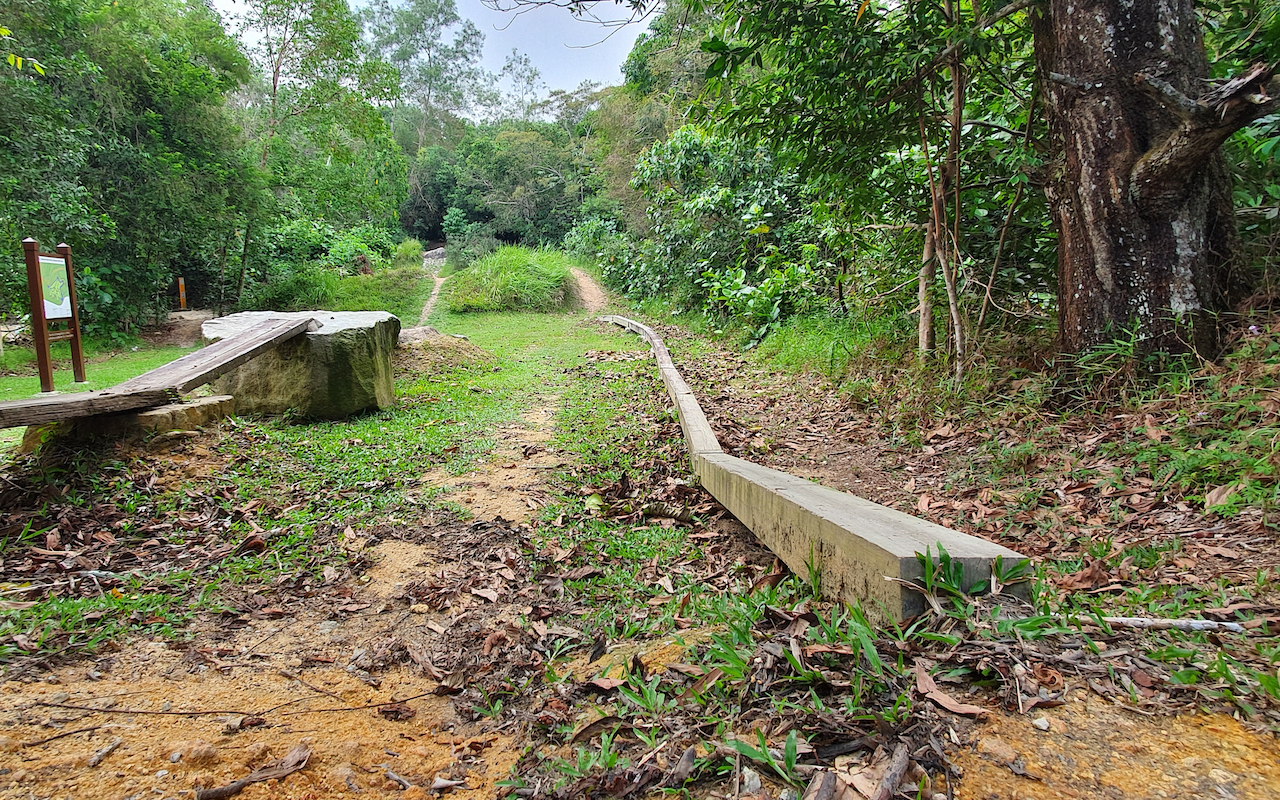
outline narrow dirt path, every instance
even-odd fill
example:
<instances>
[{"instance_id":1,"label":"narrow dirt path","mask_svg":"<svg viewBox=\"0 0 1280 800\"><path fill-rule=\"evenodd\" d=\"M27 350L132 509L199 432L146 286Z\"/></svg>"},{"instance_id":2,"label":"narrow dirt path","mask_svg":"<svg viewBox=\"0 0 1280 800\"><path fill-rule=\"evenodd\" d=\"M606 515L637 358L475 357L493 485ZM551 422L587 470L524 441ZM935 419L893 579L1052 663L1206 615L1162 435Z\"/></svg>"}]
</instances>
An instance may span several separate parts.
<instances>
[{"instance_id":1,"label":"narrow dirt path","mask_svg":"<svg viewBox=\"0 0 1280 800\"><path fill-rule=\"evenodd\" d=\"M422 311L418 324L420 326L426 326L428 318L433 311L446 278L440 276L440 270L445 264L445 259L431 259L424 257L423 267L432 274L434 283L432 291Z\"/></svg>"},{"instance_id":2,"label":"narrow dirt path","mask_svg":"<svg viewBox=\"0 0 1280 800\"><path fill-rule=\"evenodd\" d=\"M608 303L608 297L600 286L586 272L572 267L571 271L576 283L576 290L584 311L590 314L594 314L604 310Z\"/></svg>"}]
</instances>

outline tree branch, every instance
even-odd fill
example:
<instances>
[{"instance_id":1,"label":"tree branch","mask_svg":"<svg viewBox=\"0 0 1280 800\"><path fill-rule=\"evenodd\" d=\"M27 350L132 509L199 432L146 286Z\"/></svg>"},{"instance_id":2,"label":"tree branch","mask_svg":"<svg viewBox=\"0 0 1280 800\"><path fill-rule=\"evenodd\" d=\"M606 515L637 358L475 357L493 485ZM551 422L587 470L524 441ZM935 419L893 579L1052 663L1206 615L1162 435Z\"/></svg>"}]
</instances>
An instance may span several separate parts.
<instances>
[{"instance_id":1,"label":"tree branch","mask_svg":"<svg viewBox=\"0 0 1280 800\"><path fill-rule=\"evenodd\" d=\"M983 31L998 22L1020 11L1038 4L1043 0L1015 0L987 16L977 20L966 36L957 39L935 56L925 68L917 71L915 76L897 85L888 95L876 102L877 107L893 101L904 92L914 86L941 66L949 59L964 45L967 38Z\"/></svg>"},{"instance_id":2,"label":"tree branch","mask_svg":"<svg viewBox=\"0 0 1280 800\"><path fill-rule=\"evenodd\" d=\"M1135 76L1135 84L1154 96L1180 120L1178 127L1163 140L1146 152L1134 166L1130 176L1130 194L1136 204L1145 211L1156 211L1176 205L1191 190L1200 165L1234 132L1274 110L1280 97L1280 78L1274 77L1275 67L1258 63L1239 76L1216 87L1197 100L1192 100L1176 88L1154 76L1141 73Z\"/></svg>"}]
</instances>

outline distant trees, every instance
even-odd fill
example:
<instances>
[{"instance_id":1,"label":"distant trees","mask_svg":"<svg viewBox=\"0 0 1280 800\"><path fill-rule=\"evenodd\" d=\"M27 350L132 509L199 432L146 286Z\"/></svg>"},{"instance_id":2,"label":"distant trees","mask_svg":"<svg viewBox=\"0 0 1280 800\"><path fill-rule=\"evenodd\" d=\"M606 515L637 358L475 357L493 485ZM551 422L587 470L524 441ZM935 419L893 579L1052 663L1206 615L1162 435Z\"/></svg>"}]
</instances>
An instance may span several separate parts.
<instances>
[{"instance_id":1,"label":"distant trees","mask_svg":"<svg viewBox=\"0 0 1280 800\"><path fill-rule=\"evenodd\" d=\"M363 13L369 37L376 52L400 72L401 100L390 115L390 122L407 154L411 157L423 148L456 139L462 123L461 116L477 108L493 104L493 77L479 66L484 37L473 22L459 18L454 0L412 0L396 5L387 0L376 0Z\"/></svg>"},{"instance_id":2,"label":"distant trees","mask_svg":"<svg viewBox=\"0 0 1280 800\"><path fill-rule=\"evenodd\" d=\"M1258 181L1258 155L1275 139L1273 115L1280 89L1270 66L1280 55L1275 4L1252 0L1228 6L1182 0L1126 3L1023 0L970 5L945 0L851 3L837 0L687 0L666 5L659 19L666 27L706 15L721 20L684 33L702 40L717 95L712 106L693 112L725 135L764 143L797 160L814 187L827 192L848 246L893 228L914 232L919 259L917 310L921 351L932 349L935 294L944 298L942 340L958 371L970 357L970 341L1009 301L1033 311L1047 294L1058 313L1058 347L1074 354L1117 341L1131 342L1134 356L1193 351L1208 357L1216 352L1220 321L1242 289L1230 181L1219 148L1245 126L1252 145L1241 156ZM640 39L626 68L629 83L651 96L665 87L652 71L655 56L672 52ZM500 0L498 7L546 4L543 0ZM1206 57L1206 32L1217 55L1215 76ZM654 6L645 0L620 4L640 13ZM1256 184L1245 192L1251 205L1258 196ZM574 11L602 4L575 1Z\"/></svg>"},{"instance_id":3,"label":"distant trees","mask_svg":"<svg viewBox=\"0 0 1280 800\"><path fill-rule=\"evenodd\" d=\"M50 244L66 240L75 250L88 328L99 333L127 332L156 307L173 274L206 275L216 272L220 247L234 230L237 204L251 191L252 173L240 156L236 125L223 102L224 95L249 79L248 63L208 9L169 0L144 0L128 5L104 5L73 0L38 0L11 7L9 24L26 49L39 53L45 74L30 70L0 71L0 96L5 98L0 123L0 289L4 314L25 311L20 239L30 235Z\"/></svg>"}]
</instances>

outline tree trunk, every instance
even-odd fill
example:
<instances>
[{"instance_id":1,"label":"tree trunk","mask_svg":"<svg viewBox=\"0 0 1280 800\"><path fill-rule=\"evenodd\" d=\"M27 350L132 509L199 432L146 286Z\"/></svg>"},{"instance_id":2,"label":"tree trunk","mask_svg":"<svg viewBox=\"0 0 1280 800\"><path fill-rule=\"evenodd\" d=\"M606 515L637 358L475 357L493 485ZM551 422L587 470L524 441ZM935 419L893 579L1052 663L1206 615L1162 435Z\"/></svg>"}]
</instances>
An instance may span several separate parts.
<instances>
[{"instance_id":1,"label":"tree trunk","mask_svg":"<svg viewBox=\"0 0 1280 800\"><path fill-rule=\"evenodd\" d=\"M1129 332L1137 333L1138 355L1195 351L1206 358L1216 355L1218 345L1217 312L1227 309L1236 236L1227 175L1218 147L1231 133L1267 111L1275 103L1265 90L1271 71L1263 66L1234 89L1227 84L1202 96L1209 71L1194 0L1049 0L1032 14L1037 64L1058 161L1050 164L1046 191L1058 234L1059 345L1065 352L1080 352Z\"/></svg>"},{"instance_id":2,"label":"tree trunk","mask_svg":"<svg viewBox=\"0 0 1280 800\"><path fill-rule=\"evenodd\" d=\"M923 364L935 348L932 295L931 289L936 273L936 268L933 226L931 222L924 226L925 235L921 265L918 276L918 357Z\"/></svg>"}]
</instances>

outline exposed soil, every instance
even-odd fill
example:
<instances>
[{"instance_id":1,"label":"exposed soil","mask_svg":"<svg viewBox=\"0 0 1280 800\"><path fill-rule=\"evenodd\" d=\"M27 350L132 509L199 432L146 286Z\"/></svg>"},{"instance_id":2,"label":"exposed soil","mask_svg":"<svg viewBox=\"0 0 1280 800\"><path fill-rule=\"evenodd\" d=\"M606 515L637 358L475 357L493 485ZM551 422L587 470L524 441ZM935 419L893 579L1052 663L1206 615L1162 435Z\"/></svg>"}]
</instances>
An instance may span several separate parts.
<instances>
[{"instance_id":1,"label":"exposed soil","mask_svg":"<svg viewBox=\"0 0 1280 800\"><path fill-rule=\"evenodd\" d=\"M472 344L466 339L451 335L441 334L428 326L402 330L399 345L395 354L395 367L399 373L432 373L466 364L481 364L493 361L494 355Z\"/></svg>"},{"instance_id":2,"label":"exposed soil","mask_svg":"<svg viewBox=\"0 0 1280 800\"><path fill-rule=\"evenodd\" d=\"M575 281L575 292L585 312L591 314L599 313L607 306L608 297L599 285L588 275L580 269L572 268L571 272Z\"/></svg>"},{"instance_id":3,"label":"exposed soil","mask_svg":"<svg viewBox=\"0 0 1280 800\"><path fill-rule=\"evenodd\" d=\"M214 318L213 312L208 310L189 310L170 313L166 322L160 325L143 330L139 337L153 346L175 346L188 347L200 344L202 340L202 332L201 328L203 321Z\"/></svg>"},{"instance_id":4,"label":"exposed soil","mask_svg":"<svg viewBox=\"0 0 1280 800\"><path fill-rule=\"evenodd\" d=\"M428 258L424 255L423 268L431 274L433 279L433 288L420 316L419 325L425 326L428 319L435 307L446 278L440 276L439 272L446 262L444 258Z\"/></svg>"},{"instance_id":5,"label":"exposed soil","mask_svg":"<svg viewBox=\"0 0 1280 800\"><path fill-rule=\"evenodd\" d=\"M51 670L21 669L0 687L0 798L166 798L230 783L303 744L312 750L306 768L285 778L248 785L241 798L425 797L433 781L463 781L442 791L451 797L504 797L499 785L531 745L530 732L569 723L582 732L610 703L590 679L679 668L712 632L694 628L651 640L607 642L593 654L589 633L577 624L591 600L565 592L564 583L593 565L580 554L539 544L532 517L554 491L548 475L573 464L550 446L558 399L548 394L513 423L483 434L500 442L492 457L462 476L427 469L417 485L440 490L466 514L434 510L417 519L333 532L350 557L348 570L326 572L323 586L282 579L223 598L231 612L198 615L184 644L137 639ZM955 663L1001 672L1020 694L971 689L967 701L982 704L989 716L979 723L941 712L922 696L915 736L931 736L962 775L957 786L931 785L934 792L974 800L1021 798L1266 798L1280 795L1280 746L1223 714L1165 715L1197 704L1195 698L1123 683L1152 669L1109 636L1095 638L1112 648L1100 671L1044 643L1023 643L1017 652L961 645L941 654ZM817 381L762 375L732 353L681 365L727 450L985 536L988 519L959 509L965 503L993 506L998 500L947 479L974 434L955 424L912 452L881 438L864 414ZM705 521L690 528L706 554L695 562L636 565L637 586L660 586L680 571L728 592L736 575L764 575L772 556L697 488L670 483L665 488L674 507L694 507ZM1197 540L1238 553L1236 559L1205 550L1190 564L1164 564L1150 580L1231 575L1275 563L1273 549L1233 522ZM832 762L864 783L883 769L897 733L891 727L830 712L812 715L829 742L871 736L877 744ZM210 447L218 432L207 432L152 452L162 463L149 479L159 486L215 475L226 462ZM493 356L463 340L434 333L397 354L398 371L429 374L451 366L484 366ZM492 696L544 671L552 651L565 642L576 648L574 659L555 667L566 682L508 695L503 716L485 716ZM1026 662L1043 686L1058 685L1053 701L1019 715L1022 686L1001 669ZM735 722L737 730L782 730L792 721L766 702ZM753 661L751 686L784 685L763 647ZM777 609L770 646L790 643L801 613ZM211 520L250 519L251 509L230 510L211 497L203 512ZM589 355L581 377L589 381L593 363L648 358L639 351ZM652 766L665 774L674 768L685 743L652 753ZM132 544L113 569L156 556L158 544ZM674 451L654 454L654 483L685 456ZM603 794L602 785L572 784L556 796ZM192 544L182 556L213 559L225 551ZM594 486L609 502L626 496L625 487ZM695 796L734 796L725 780ZM758 799L782 794L766 773ZM88 760L119 738L122 743L91 767ZM675 351L682 334L663 329ZM1021 547L1049 546L1027 535Z\"/></svg>"},{"instance_id":6,"label":"exposed soil","mask_svg":"<svg viewBox=\"0 0 1280 800\"><path fill-rule=\"evenodd\" d=\"M491 458L477 469L462 475L452 475L441 469L434 469L420 477L425 485L449 488L448 499L462 506L478 519L500 519L512 522L526 522L531 514L546 504L548 498L546 480L547 473L566 465L564 456L546 448L550 439L559 398L552 396L545 399L546 405L523 412L524 424L500 426L493 434L498 443Z\"/></svg>"},{"instance_id":7,"label":"exposed soil","mask_svg":"<svg viewBox=\"0 0 1280 800\"><path fill-rule=\"evenodd\" d=\"M1118 800L1156 800L1160 798L1235 798L1239 800L1266 800L1280 793L1280 748L1273 739L1259 737L1228 716L1195 714L1156 718L1140 716L1084 693L1075 693L1068 705L1023 716L999 716L971 732L972 743L958 750L956 763L963 775L956 796L962 800L1057 800L1061 798L1114 798ZM1036 728L1033 719L1046 720L1047 730Z\"/></svg>"}]
</instances>

